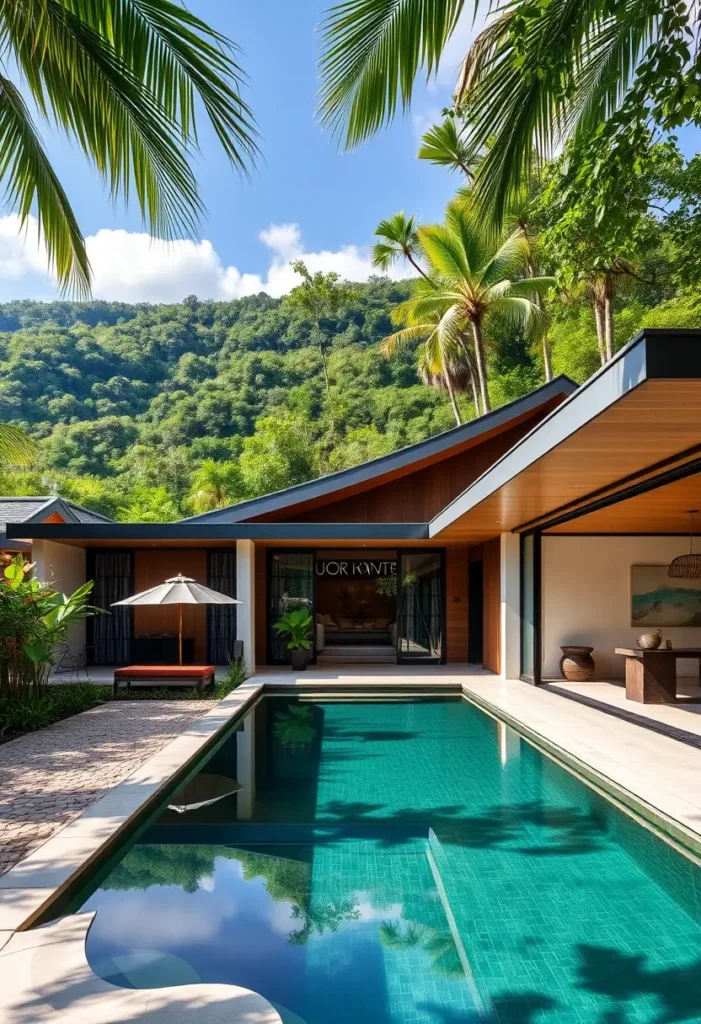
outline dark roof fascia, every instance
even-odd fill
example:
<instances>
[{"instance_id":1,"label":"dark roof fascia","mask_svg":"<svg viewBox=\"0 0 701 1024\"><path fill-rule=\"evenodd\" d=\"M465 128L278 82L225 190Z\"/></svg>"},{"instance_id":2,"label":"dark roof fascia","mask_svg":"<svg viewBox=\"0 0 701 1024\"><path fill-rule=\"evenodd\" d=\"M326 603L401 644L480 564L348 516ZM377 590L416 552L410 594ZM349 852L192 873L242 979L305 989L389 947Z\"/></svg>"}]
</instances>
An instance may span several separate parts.
<instances>
[{"instance_id":1,"label":"dark roof fascia","mask_svg":"<svg viewBox=\"0 0 701 1024\"><path fill-rule=\"evenodd\" d=\"M245 523L225 524L176 522L164 524L129 524L125 523L103 524L68 523L64 524L31 524L23 523L7 524L8 536L57 541L145 541L267 539L286 541L295 540L388 540L395 541L427 539L429 535L427 523Z\"/></svg>"},{"instance_id":2,"label":"dark roof fascia","mask_svg":"<svg viewBox=\"0 0 701 1024\"><path fill-rule=\"evenodd\" d=\"M486 415L385 456L378 457L363 464L229 507L182 520L183 523L227 522L234 523L332 494L345 488L370 481L375 477L409 466L418 461L435 456L467 441L477 439L491 430L508 424L509 420L528 414L559 395L570 396L578 385L568 377L561 375L524 396Z\"/></svg>"},{"instance_id":3,"label":"dark roof fascia","mask_svg":"<svg viewBox=\"0 0 701 1024\"><path fill-rule=\"evenodd\" d=\"M647 380L658 379L701 379L701 330L678 330L646 329L640 332L607 363L519 441L430 522L429 531L432 538L461 516L477 505Z\"/></svg>"},{"instance_id":4,"label":"dark roof fascia","mask_svg":"<svg viewBox=\"0 0 701 1024\"><path fill-rule=\"evenodd\" d=\"M13 539L9 539L4 531L0 531L0 550L7 549L17 551L31 551L31 544L24 541Z\"/></svg>"}]
</instances>

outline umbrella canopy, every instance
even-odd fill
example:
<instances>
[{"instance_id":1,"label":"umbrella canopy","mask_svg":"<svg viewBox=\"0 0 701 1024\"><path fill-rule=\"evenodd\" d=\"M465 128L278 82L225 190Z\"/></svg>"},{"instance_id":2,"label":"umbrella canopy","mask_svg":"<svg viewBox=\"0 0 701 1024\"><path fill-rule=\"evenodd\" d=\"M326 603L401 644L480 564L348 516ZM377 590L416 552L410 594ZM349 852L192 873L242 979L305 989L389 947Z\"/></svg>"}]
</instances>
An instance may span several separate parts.
<instances>
[{"instance_id":1,"label":"umbrella canopy","mask_svg":"<svg viewBox=\"0 0 701 1024\"><path fill-rule=\"evenodd\" d=\"M192 578L180 574L152 588L118 602L114 602L112 606L144 606L175 605L179 606L179 663L182 664L182 605L220 605L241 604L241 601L211 589L198 583Z\"/></svg>"},{"instance_id":2,"label":"umbrella canopy","mask_svg":"<svg viewBox=\"0 0 701 1024\"><path fill-rule=\"evenodd\" d=\"M177 575L154 587L113 604L118 606L161 605L191 605L212 604L216 605L235 604L242 604L238 600L199 584L194 579L181 575Z\"/></svg>"}]
</instances>

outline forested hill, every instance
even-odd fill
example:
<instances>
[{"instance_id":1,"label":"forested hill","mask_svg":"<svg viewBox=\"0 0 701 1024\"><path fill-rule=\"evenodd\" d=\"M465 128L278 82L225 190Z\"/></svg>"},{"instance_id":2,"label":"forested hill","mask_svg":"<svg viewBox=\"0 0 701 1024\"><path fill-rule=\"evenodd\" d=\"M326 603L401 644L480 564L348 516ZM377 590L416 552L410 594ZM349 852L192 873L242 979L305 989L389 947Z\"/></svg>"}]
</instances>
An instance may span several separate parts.
<instances>
[{"instance_id":1,"label":"forested hill","mask_svg":"<svg viewBox=\"0 0 701 1024\"><path fill-rule=\"evenodd\" d=\"M391 310L408 295L408 284L376 279L355 289L342 315L320 323L327 358L333 418L329 414L316 328L294 304L261 294L230 302L199 301L193 297L172 305L19 301L0 306L0 420L20 425L39 441L39 457L33 471L0 470L0 493L41 495L53 490L106 514L128 520L165 521L284 487L388 452L451 427L455 422L446 393L418 379L415 348L386 360L379 352L379 341L392 331ZM490 390L495 406L519 396L544 381L542 367L524 343L506 332L490 350ZM582 380L598 367L593 322L586 303L570 308L552 329L553 369ZM700 296L695 292L671 301L628 295L617 313L617 334L622 342L642 325L701 326ZM465 395L459 397L463 419L475 414Z\"/></svg>"},{"instance_id":2,"label":"forested hill","mask_svg":"<svg viewBox=\"0 0 701 1024\"><path fill-rule=\"evenodd\" d=\"M321 324L326 341L335 426L331 437L318 347L311 322L288 303L261 294L226 303L188 299L179 304L154 306L99 302L85 304L21 301L0 305L0 418L22 426L41 442L39 461L33 473L1 471L3 493L45 493L50 486L80 502L120 518L171 519L214 504L276 489L421 439L455 424L445 394L418 381L411 351L389 361L380 356L377 343L392 330L391 309L408 294L408 285L381 280L358 286L342 316Z\"/></svg>"}]
</instances>

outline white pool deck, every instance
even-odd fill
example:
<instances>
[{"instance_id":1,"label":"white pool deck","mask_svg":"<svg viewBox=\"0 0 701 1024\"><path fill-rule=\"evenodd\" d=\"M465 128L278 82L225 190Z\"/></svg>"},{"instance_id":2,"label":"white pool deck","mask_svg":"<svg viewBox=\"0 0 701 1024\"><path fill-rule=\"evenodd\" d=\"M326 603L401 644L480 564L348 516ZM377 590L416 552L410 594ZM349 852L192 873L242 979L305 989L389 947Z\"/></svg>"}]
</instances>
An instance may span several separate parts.
<instances>
[{"instance_id":1,"label":"white pool deck","mask_svg":"<svg viewBox=\"0 0 701 1024\"><path fill-rule=\"evenodd\" d=\"M701 703L670 706L634 704L634 713L648 721L648 727L617 715L631 710L620 686L608 683L584 684L568 698L548 687L536 688L517 680L506 680L469 665L425 669L388 666L338 667L301 672L264 669L219 703L71 823L0 878L0 1020L5 1024L112 1024L153 1021L162 1024L277 1024L295 1019L279 1012L260 996L234 986L200 985L149 991L122 990L103 982L92 973L85 957L85 938L92 915L77 914L34 930L30 925L85 866L95 860L146 804L167 790L172 775L186 764L242 709L255 701L265 688L312 686L320 692L370 685L388 692L400 687L425 692L454 688L536 744L629 808L646 824L662 828L672 837L701 857L701 745L674 738L673 729L701 739ZM93 675L94 682L112 682L109 669Z\"/></svg>"}]
</instances>

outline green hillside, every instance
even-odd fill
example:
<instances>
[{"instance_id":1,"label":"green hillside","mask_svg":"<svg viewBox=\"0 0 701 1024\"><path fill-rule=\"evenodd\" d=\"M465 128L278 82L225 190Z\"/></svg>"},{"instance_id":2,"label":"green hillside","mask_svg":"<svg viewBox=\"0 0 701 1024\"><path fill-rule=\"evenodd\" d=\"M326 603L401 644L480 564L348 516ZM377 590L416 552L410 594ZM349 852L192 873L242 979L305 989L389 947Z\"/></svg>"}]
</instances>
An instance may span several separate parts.
<instances>
[{"instance_id":1,"label":"green hillside","mask_svg":"<svg viewBox=\"0 0 701 1024\"><path fill-rule=\"evenodd\" d=\"M0 305L0 420L18 424L39 440L39 460L31 472L0 470L0 491L6 494L42 494L53 489L103 513L123 519L165 521L283 487L390 452L455 425L446 392L422 383L415 368L416 352L411 349L388 360L379 353L379 341L392 330L391 311L408 293L408 285L377 279L356 288L342 316L321 324L326 339L335 428L329 422L320 357L311 321L288 302L261 294L230 302L199 301L193 297L179 304L154 306L99 302L86 303L21 301ZM490 390L495 406L512 399L543 382L542 368L520 339L505 331L490 353ZM553 330L553 369L583 379L598 367L591 312L584 304L570 307ZM697 293L655 306L631 293L617 312L617 334L622 342L643 324L701 326ZM475 414L465 395L458 400L465 420Z\"/></svg>"}]
</instances>

